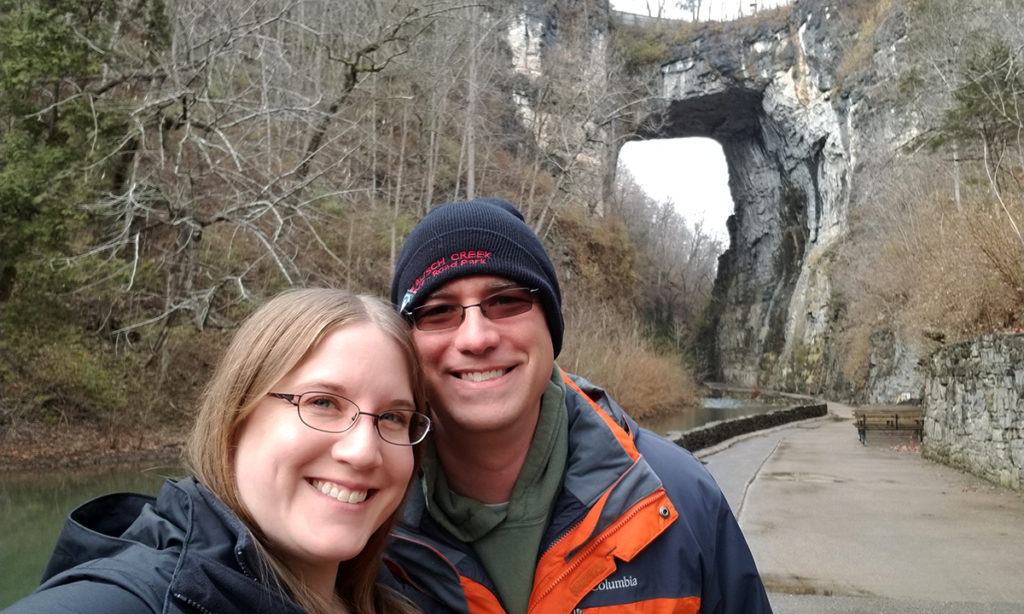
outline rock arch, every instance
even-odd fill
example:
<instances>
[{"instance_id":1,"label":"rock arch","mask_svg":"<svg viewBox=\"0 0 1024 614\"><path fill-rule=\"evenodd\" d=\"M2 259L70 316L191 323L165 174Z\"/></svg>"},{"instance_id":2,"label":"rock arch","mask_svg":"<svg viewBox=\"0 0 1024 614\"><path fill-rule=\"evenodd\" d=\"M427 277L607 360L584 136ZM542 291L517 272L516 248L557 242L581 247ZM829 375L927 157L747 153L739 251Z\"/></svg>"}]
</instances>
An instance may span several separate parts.
<instances>
[{"instance_id":1,"label":"rock arch","mask_svg":"<svg viewBox=\"0 0 1024 614\"><path fill-rule=\"evenodd\" d=\"M725 29L699 31L694 39L678 46L674 59L660 67L661 96L651 117L658 117L639 132L643 138L710 137L721 143L728 165L735 210L729 223L730 247L720 260L711 318L703 339L714 377L739 385L779 387L796 390L820 384L823 343L831 316L829 278L823 266L835 241L845 233L851 163L849 118L843 104L833 104L836 50L820 16L793 13L774 23L760 19L753 25L736 22Z\"/></svg>"},{"instance_id":2,"label":"rock arch","mask_svg":"<svg viewBox=\"0 0 1024 614\"><path fill-rule=\"evenodd\" d=\"M886 163L863 154L897 157L897 146L915 132L914 117L894 112L890 83L896 77L906 25L901 9L868 26L857 21L856 1L794 0L793 4L749 18L723 23L685 24L669 34L675 46L655 77L661 92L647 112L619 124L593 142L617 143L624 130L641 139L700 137L713 138L723 147L735 211L729 222L730 246L720 259L709 321L701 340L714 378L733 384L814 393L826 390L852 395L837 368L840 351L830 344L842 299L832 293L832 270L840 244L849 237L848 211L865 195L855 193L859 178ZM628 92L633 84L626 74L622 84L607 62L611 27L671 29L663 21L614 13L603 0L579 2L524 0L521 28L509 39L515 66L544 66L545 51L566 44L581 46L574 54L579 66L601 64L599 87ZM896 352L871 372L864 399L884 398L887 387L912 388L918 378L914 351ZM605 195L613 188L618 145L589 153L600 173ZM587 36L566 36L565 19L573 10L586 16ZM603 202L593 202L594 211L602 211Z\"/></svg>"}]
</instances>

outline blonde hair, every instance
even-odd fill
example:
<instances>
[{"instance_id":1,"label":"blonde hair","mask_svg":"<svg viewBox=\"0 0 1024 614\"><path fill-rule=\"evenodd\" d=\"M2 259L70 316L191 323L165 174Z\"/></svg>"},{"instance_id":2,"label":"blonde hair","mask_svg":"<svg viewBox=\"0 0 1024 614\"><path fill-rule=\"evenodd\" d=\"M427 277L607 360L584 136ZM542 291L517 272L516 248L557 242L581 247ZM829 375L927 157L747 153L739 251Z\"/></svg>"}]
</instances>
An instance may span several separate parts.
<instances>
[{"instance_id":1,"label":"blonde hair","mask_svg":"<svg viewBox=\"0 0 1024 614\"><path fill-rule=\"evenodd\" d=\"M308 288L283 292L260 307L241 325L219 363L205 391L186 449L186 462L197 479L240 517L254 535L265 560L276 573L284 590L302 607L314 614L336 611L337 607L310 591L288 568L263 538L262 533L240 499L234 472L234 445L241 425L256 406L328 333L338 328L359 323L371 323L396 341L405 359L405 364L391 367L407 369L417 408L424 409L423 383L418 360L407 325L390 306L376 298L333 289ZM399 518L400 507L373 534L360 554L340 564L335 587L338 597L350 608L359 613L413 612L413 608L396 594L379 585L376 580L389 532ZM414 446L415 477L422 453L422 446Z\"/></svg>"}]
</instances>

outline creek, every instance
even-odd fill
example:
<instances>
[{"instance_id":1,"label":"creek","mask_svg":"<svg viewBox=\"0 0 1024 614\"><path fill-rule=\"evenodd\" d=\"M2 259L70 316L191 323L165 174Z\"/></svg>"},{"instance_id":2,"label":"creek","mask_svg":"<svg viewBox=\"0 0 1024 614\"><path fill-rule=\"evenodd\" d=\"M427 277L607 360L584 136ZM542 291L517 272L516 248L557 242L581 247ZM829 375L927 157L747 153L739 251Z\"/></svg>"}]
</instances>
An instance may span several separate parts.
<instances>
[{"instance_id":1,"label":"creek","mask_svg":"<svg viewBox=\"0 0 1024 614\"><path fill-rule=\"evenodd\" d=\"M707 397L702 400L702 405L698 407L688 407L671 413L661 414L638 421L641 426L666 437L670 432L685 431L715 422L739 418L780 409L788 406L783 399L774 398L752 399L748 397Z\"/></svg>"},{"instance_id":2,"label":"creek","mask_svg":"<svg viewBox=\"0 0 1024 614\"><path fill-rule=\"evenodd\" d=\"M0 567L3 579L0 583L0 610L32 591L37 586L68 513L76 506L99 495L115 492L138 492L156 494L166 477L180 477L184 472L175 466L149 464L93 466L34 472L0 472Z\"/></svg>"}]
</instances>

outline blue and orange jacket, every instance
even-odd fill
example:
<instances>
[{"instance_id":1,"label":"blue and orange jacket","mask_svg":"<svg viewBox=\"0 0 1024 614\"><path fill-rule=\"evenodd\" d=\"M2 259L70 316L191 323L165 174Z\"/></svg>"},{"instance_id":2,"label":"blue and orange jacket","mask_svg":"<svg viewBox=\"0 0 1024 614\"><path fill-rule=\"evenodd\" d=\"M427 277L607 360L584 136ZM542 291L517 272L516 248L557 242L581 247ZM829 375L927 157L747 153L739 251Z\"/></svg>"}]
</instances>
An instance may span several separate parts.
<instances>
[{"instance_id":1,"label":"blue and orange jacket","mask_svg":"<svg viewBox=\"0 0 1024 614\"><path fill-rule=\"evenodd\" d=\"M721 490L696 458L670 441L638 427L603 390L578 377L563 373L569 422L569 453L563 483L540 548L529 605L529 613L616 613L649 614L688 613L757 614L772 611L747 544ZM389 581L428 612L453 612L463 614L504 613L493 584L472 548L451 536L425 512L422 489L414 489L385 558L393 578Z\"/></svg>"}]
</instances>

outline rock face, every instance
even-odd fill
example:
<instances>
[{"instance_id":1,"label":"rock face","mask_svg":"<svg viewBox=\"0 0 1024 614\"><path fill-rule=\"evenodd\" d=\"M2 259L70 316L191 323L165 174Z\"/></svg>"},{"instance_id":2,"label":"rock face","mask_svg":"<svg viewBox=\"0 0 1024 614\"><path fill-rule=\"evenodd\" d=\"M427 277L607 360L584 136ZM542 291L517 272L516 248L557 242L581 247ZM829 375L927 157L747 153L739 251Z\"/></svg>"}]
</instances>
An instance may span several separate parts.
<instances>
[{"instance_id":1,"label":"rock face","mask_svg":"<svg viewBox=\"0 0 1024 614\"><path fill-rule=\"evenodd\" d=\"M833 293L831 269L839 246L849 235L849 211L856 206L858 176L871 173L876 160L887 160L911 131L911 122L894 114L886 98L895 76L905 24L899 8L888 11L886 20L852 20L860 4L855 0L799 0L789 6L739 21L698 25L680 23L672 58L659 68L660 95L637 134L642 138L710 137L719 142L725 154L735 211L729 221L730 247L720 259L712 305L702 344L714 379L732 384L849 397L851 392L831 376L836 351L829 343L840 302ZM526 85L542 78L582 79L590 90L621 89L606 70L594 70L605 51L610 18L637 27L657 27L655 20L611 14L602 0L548 2L523 0L507 34L514 70ZM921 397L924 379L917 352L891 335L873 349L867 389L859 391L859 402L894 402L901 396ZM527 95L516 92L515 97L520 122L528 128L559 125L559 118L540 116ZM568 141L620 143L598 128L584 138L550 138L542 132L536 136L541 148ZM593 165L610 187L615 167L613 151ZM582 150L560 154L567 162L597 160L603 154ZM572 75L556 75L567 62L573 65ZM590 127L577 119L561 123Z\"/></svg>"},{"instance_id":2,"label":"rock face","mask_svg":"<svg viewBox=\"0 0 1024 614\"><path fill-rule=\"evenodd\" d=\"M723 146L736 211L729 223L731 247L720 259L711 322L705 339L714 376L729 383L817 393L824 387L830 327L836 315L828 270L836 248L848 231L848 212L854 199L855 174L869 168L858 163L863 143L895 149L901 120L878 111L883 102L871 84L883 83L895 63L901 24L888 23L888 30L872 32L867 51L854 47L866 34L842 18L834 2L799 2L766 18L705 28L675 50L675 59L660 68L665 121L644 136L665 138L699 136L714 138ZM861 53L860 75L851 74L850 54ZM872 374L879 391L886 388L885 374ZM916 356L891 358L915 363Z\"/></svg>"},{"instance_id":3,"label":"rock face","mask_svg":"<svg viewBox=\"0 0 1024 614\"><path fill-rule=\"evenodd\" d=\"M735 210L729 221L730 247L720 259L713 304L705 341L715 378L729 384L811 393L825 392L834 398L852 397L828 366L837 360L831 338L840 302L830 283L839 245L849 239L850 213L871 196L859 188L915 134L914 117L899 115L893 96L907 20L897 3L881 18L850 20L864 4L853 0L799 0L788 8L742 21L685 29L690 33L660 70L661 96L638 135L644 138L709 137L719 141L725 154ZM932 351L902 340L882 318L871 338L865 387L852 400L869 403L890 403L920 398L926 407L923 455L970 471L1009 488L1024 490L1024 335L990 336ZM532 58L544 56L542 47L529 47L555 24L553 5L527 1L533 25L514 29L511 44L520 74L534 76ZM603 49L606 29L588 21L590 44L580 58L593 58ZM718 427L693 435L703 439L725 436ZM630 17L632 26L655 26L652 20Z\"/></svg>"}]
</instances>

